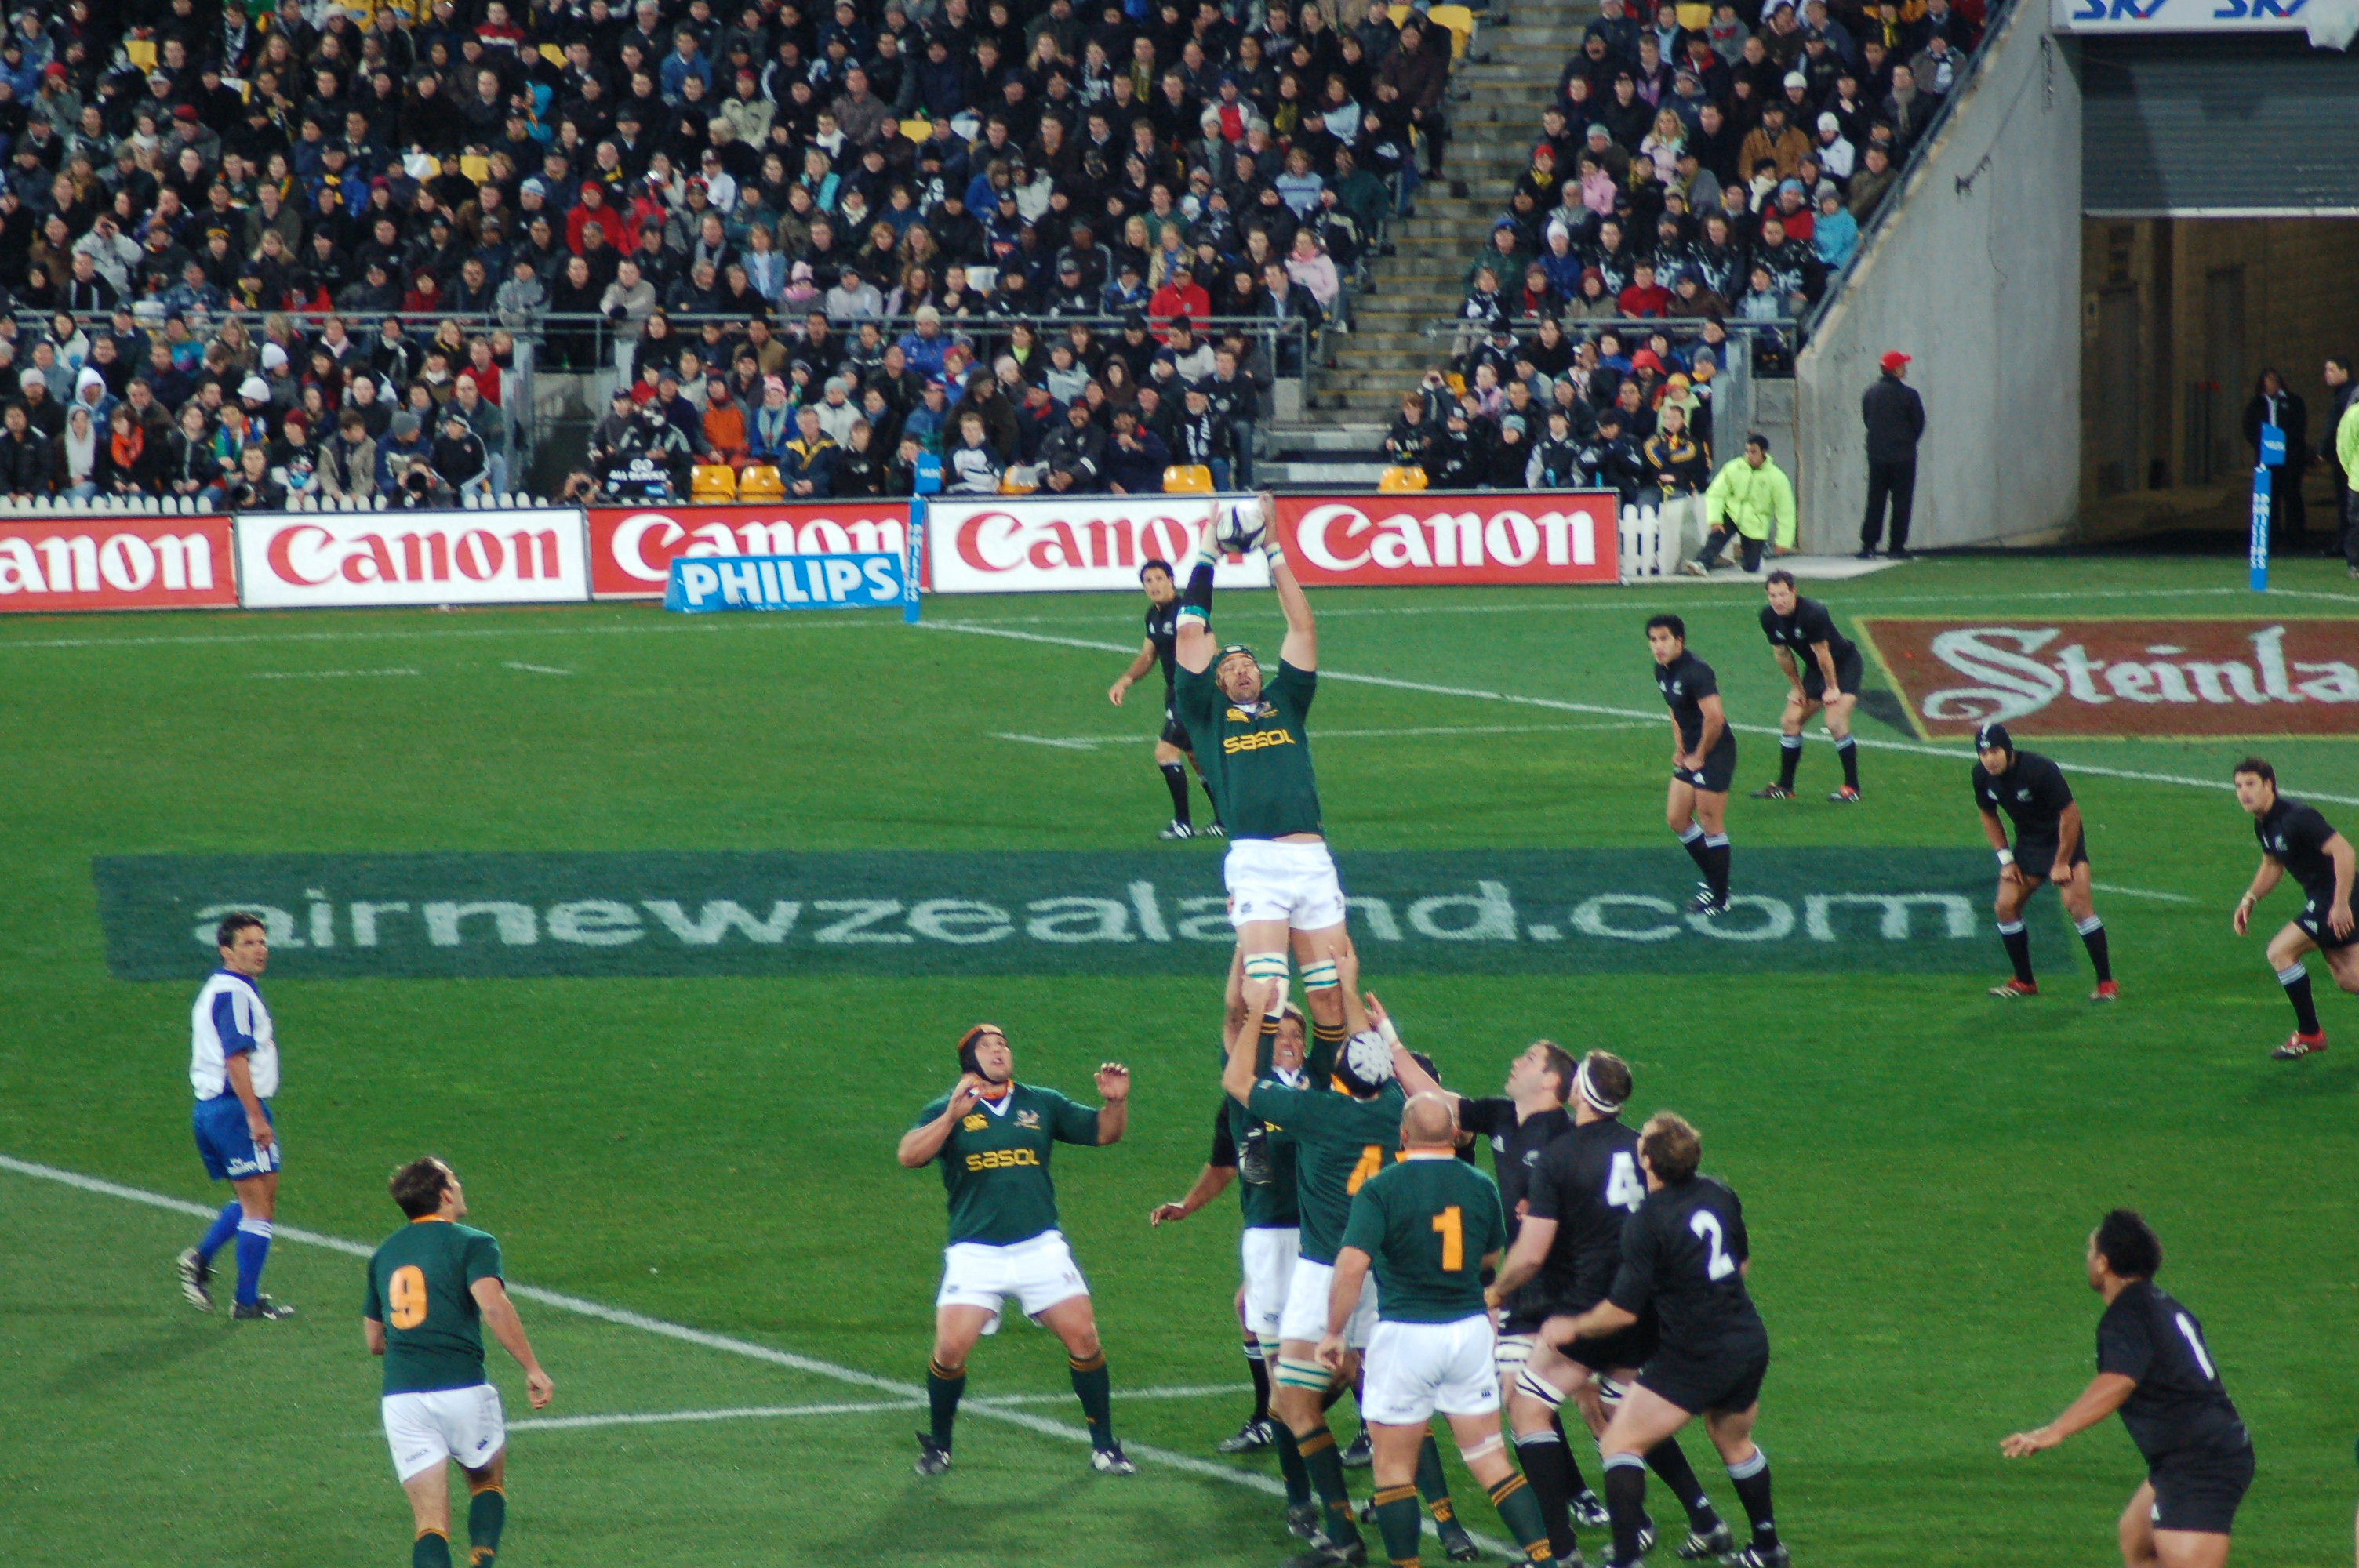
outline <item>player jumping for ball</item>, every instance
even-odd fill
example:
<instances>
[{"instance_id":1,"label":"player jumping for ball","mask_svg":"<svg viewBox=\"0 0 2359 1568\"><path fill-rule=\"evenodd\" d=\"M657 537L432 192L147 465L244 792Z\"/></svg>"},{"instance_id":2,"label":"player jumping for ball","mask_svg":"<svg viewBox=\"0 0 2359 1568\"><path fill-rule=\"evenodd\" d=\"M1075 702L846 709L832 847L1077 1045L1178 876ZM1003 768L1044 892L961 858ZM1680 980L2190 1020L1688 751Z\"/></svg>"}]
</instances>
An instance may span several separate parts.
<instances>
[{"instance_id":1,"label":"player jumping for ball","mask_svg":"<svg viewBox=\"0 0 2359 1568\"><path fill-rule=\"evenodd\" d=\"M1780 568L1766 579L1767 603L1759 613L1763 631L1791 687L1780 721L1780 767L1778 782L1754 794L1756 800L1792 799L1806 722L1822 710L1829 735L1833 738L1844 774L1844 784L1828 797L1832 803L1848 805L1859 802L1856 743L1850 733L1850 716L1857 702L1864 668L1858 647L1840 633L1825 605L1798 594L1793 575Z\"/></svg>"},{"instance_id":2,"label":"player jumping for ball","mask_svg":"<svg viewBox=\"0 0 2359 1568\"><path fill-rule=\"evenodd\" d=\"M2043 754L2016 751L2004 725L1988 722L1977 731L1972 782L1982 825L2000 865L1995 907L1998 930L2015 970L2012 979L1990 989L1991 996L2011 1000L2037 995L2023 909L2043 881L2052 881L2089 953L2098 983L2090 1000L2110 1003L2119 992L2110 969L2109 945L2102 921L2094 913L2081 813L2060 768ZM2012 848L1998 816L2003 810L2016 827Z\"/></svg>"},{"instance_id":3,"label":"player jumping for ball","mask_svg":"<svg viewBox=\"0 0 2359 1568\"><path fill-rule=\"evenodd\" d=\"M1156 557L1141 566L1139 579L1147 601L1143 644L1131 664L1108 690L1108 700L1120 708L1129 689L1159 663L1165 682L1163 722L1155 748L1155 759L1172 802L1173 817L1158 837L1167 840L1183 840L1196 837L1190 812L1186 765L1190 762L1188 736L1176 713L1174 687L1179 599L1170 563ZM1216 838L1223 833L1214 801L1215 819L1204 831Z\"/></svg>"},{"instance_id":4,"label":"player jumping for ball","mask_svg":"<svg viewBox=\"0 0 2359 1568\"><path fill-rule=\"evenodd\" d=\"M2303 907L2270 941L2267 955L2297 1014L2297 1032L2272 1053L2276 1059L2291 1060L2325 1050L2328 1043L2316 1011L2303 956L2320 951L2337 984L2345 991L2359 994L2359 925L2354 914L2354 849L2314 807L2279 795L2273 766L2259 757L2248 757L2235 765L2233 780L2239 803L2253 817L2263 857L2250 886L2235 908L2232 923L2238 936L2245 935L2256 905L2289 872L2305 897Z\"/></svg>"},{"instance_id":5,"label":"player jumping for ball","mask_svg":"<svg viewBox=\"0 0 2359 1568\"><path fill-rule=\"evenodd\" d=\"M1027 1316L1056 1335L1068 1350L1071 1382L1089 1426L1093 1470L1121 1476L1136 1473L1112 1433L1110 1379L1089 1292L1060 1227L1049 1163L1057 1141L1103 1148L1119 1141L1126 1128L1129 1072L1121 1063L1102 1063L1094 1078L1102 1105L1093 1111L1054 1091L1014 1082L1009 1042L998 1024L980 1022L962 1034L957 1049L962 1075L949 1094L929 1105L900 1141L897 1159L907 1169L939 1162L950 1208L949 1241L937 1303L935 1342L927 1380L931 1425L919 1433L916 1474L934 1476L949 1468L955 1411L966 1387L965 1359L980 1336L997 1332L1006 1298L1013 1295Z\"/></svg>"},{"instance_id":6,"label":"player jumping for ball","mask_svg":"<svg viewBox=\"0 0 2359 1568\"><path fill-rule=\"evenodd\" d=\"M1674 733L1674 752L1666 806L1667 822L1705 876L1698 896L1688 904L1688 913L1714 918L1727 911L1732 853L1723 823L1727 796L1735 769L1736 746L1734 733L1728 726L1712 669L1687 650L1683 619L1674 614L1659 614L1647 621L1647 631L1659 693L1668 707Z\"/></svg>"},{"instance_id":7,"label":"player jumping for ball","mask_svg":"<svg viewBox=\"0 0 2359 1568\"><path fill-rule=\"evenodd\" d=\"M1300 969L1315 1038L1330 1049L1367 1028L1365 1014L1343 971L1350 960L1344 903L1323 832L1306 719L1316 690L1316 626L1310 604L1276 540L1266 533L1275 504L1266 494L1242 502L1220 501L1202 528L1180 607L1175 646L1177 710L1231 837L1223 871L1248 985L1259 981L1280 995L1287 980L1288 942ZM1243 542L1264 549L1286 625L1276 677L1266 682L1253 650L1242 643L1216 644L1209 626L1214 562L1220 551Z\"/></svg>"}]
</instances>

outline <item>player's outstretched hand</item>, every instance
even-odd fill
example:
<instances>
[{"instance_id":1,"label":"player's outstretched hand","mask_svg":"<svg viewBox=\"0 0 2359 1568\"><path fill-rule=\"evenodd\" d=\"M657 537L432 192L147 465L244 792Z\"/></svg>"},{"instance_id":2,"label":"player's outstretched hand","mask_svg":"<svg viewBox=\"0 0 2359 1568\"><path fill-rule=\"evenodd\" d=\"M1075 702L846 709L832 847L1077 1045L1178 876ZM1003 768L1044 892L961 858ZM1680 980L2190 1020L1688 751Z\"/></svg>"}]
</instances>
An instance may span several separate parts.
<instances>
[{"instance_id":1,"label":"player's outstretched hand","mask_svg":"<svg viewBox=\"0 0 2359 1568\"><path fill-rule=\"evenodd\" d=\"M1370 1026L1389 1040L1395 1039L1395 1033L1389 1026L1389 1016L1373 991L1363 993L1365 1011Z\"/></svg>"},{"instance_id":2,"label":"player's outstretched hand","mask_svg":"<svg viewBox=\"0 0 2359 1568\"><path fill-rule=\"evenodd\" d=\"M1149 1213L1150 1227L1158 1227L1167 1221L1179 1221L1187 1217L1188 1212L1181 1203L1169 1202L1158 1206Z\"/></svg>"},{"instance_id":3,"label":"player's outstretched hand","mask_svg":"<svg viewBox=\"0 0 2359 1568\"><path fill-rule=\"evenodd\" d=\"M2003 1456L2012 1458L2020 1458L2058 1445L2061 1440L2051 1428L2044 1426L2031 1431L2014 1433L2004 1439L2001 1445Z\"/></svg>"},{"instance_id":4,"label":"player's outstretched hand","mask_svg":"<svg viewBox=\"0 0 2359 1568\"><path fill-rule=\"evenodd\" d=\"M544 1371L536 1367L527 1372L527 1390L531 1408L538 1410L545 1408L553 1400L554 1383Z\"/></svg>"},{"instance_id":5,"label":"player's outstretched hand","mask_svg":"<svg viewBox=\"0 0 2359 1568\"><path fill-rule=\"evenodd\" d=\"M1340 1335L1329 1334L1321 1340L1316 1350L1316 1357L1320 1364L1332 1371L1341 1370L1346 1352L1343 1337Z\"/></svg>"},{"instance_id":6,"label":"player's outstretched hand","mask_svg":"<svg viewBox=\"0 0 2359 1568\"><path fill-rule=\"evenodd\" d=\"M1107 1103L1117 1103L1126 1098L1130 1087L1130 1078L1127 1067L1117 1061L1101 1064L1095 1075L1095 1087L1102 1100Z\"/></svg>"}]
</instances>

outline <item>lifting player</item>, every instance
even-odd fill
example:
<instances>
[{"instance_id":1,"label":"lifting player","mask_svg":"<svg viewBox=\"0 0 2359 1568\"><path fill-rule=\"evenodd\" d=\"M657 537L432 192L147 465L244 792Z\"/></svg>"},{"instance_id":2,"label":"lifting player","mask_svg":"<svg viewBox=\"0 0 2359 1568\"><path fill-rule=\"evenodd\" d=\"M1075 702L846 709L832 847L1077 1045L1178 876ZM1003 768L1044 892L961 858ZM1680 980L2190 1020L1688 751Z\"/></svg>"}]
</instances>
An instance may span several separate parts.
<instances>
[{"instance_id":1,"label":"lifting player","mask_svg":"<svg viewBox=\"0 0 2359 1568\"><path fill-rule=\"evenodd\" d=\"M2263 860L2234 912L2232 924L2238 936L2245 935L2256 905L2288 873L2305 894L2304 907L2270 940L2267 957L2296 1012L2297 1032L2272 1053L2275 1059L2290 1060L2325 1050L2328 1042L2317 1015L2303 956L2318 950L2340 988L2359 995L2359 924L2354 924L2353 898L2355 857L2353 846L2313 807L2279 795L2273 766L2258 757L2248 757L2235 766L2233 781L2239 803L2253 816Z\"/></svg>"},{"instance_id":2,"label":"lifting player","mask_svg":"<svg viewBox=\"0 0 2359 1568\"><path fill-rule=\"evenodd\" d=\"M1159 663L1166 687L1162 728L1155 747L1155 760L1169 792L1173 812L1171 822L1158 836L1164 840L1184 840L1197 836L1191 821L1186 767L1191 761L1187 732L1176 715L1174 687L1174 650L1179 612L1178 594L1169 563L1156 557L1142 565L1138 575L1148 603L1145 615L1145 639L1138 654L1107 691L1110 703L1122 707L1128 689ZM1205 830L1206 836L1220 838L1223 831L1214 801L1214 820Z\"/></svg>"},{"instance_id":3,"label":"lifting player","mask_svg":"<svg viewBox=\"0 0 2359 1568\"><path fill-rule=\"evenodd\" d=\"M2089 953L2098 982L2090 1000L2111 1003L2119 996L2110 968L2108 938L2092 903L2091 875L2081 814L2060 769L2043 754L2016 751L2004 725L1988 722L1977 731L1972 784L1984 830L1995 851L2000 871L1995 907L1998 930L2015 970L2012 979L1990 989L1991 996L2011 1000L2038 995L2030 963L2028 935L2021 912L2043 881L2053 881ZM2003 811L2015 826L2015 842L2011 849L1998 815Z\"/></svg>"},{"instance_id":4,"label":"lifting player","mask_svg":"<svg viewBox=\"0 0 2359 1568\"><path fill-rule=\"evenodd\" d=\"M1780 770L1778 782L1754 794L1756 800L1790 800L1803 743L1803 729L1811 716L1823 710L1828 734L1833 739L1844 774L1844 784L1827 798L1834 804L1856 804L1859 800L1856 744L1850 732L1850 717L1857 702L1864 666L1857 646L1840 633L1825 605L1798 594L1793 574L1779 568L1766 579L1767 603L1759 613L1762 628L1791 687L1780 721Z\"/></svg>"}]
</instances>

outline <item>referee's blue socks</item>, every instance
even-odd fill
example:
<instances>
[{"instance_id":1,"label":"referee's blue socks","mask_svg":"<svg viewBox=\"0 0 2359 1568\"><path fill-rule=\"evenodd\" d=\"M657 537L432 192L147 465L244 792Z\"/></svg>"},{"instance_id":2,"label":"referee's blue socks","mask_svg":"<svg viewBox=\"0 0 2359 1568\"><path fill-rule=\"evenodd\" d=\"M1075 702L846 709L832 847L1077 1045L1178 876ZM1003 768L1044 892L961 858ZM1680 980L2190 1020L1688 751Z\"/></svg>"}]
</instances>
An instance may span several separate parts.
<instances>
[{"instance_id":1,"label":"referee's blue socks","mask_svg":"<svg viewBox=\"0 0 2359 1568\"><path fill-rule=\"evenodd\" d=\"M258 1302L260 1281L269 1250L273 1229L271 1220L243 1217L235 1225L238 1276L234 1299L239 1305L251 1305Z\"/></svg>"},{"instance_id":2,"label":"referee's blue socks","mask_svg":"<svg viewBox=\"0 0 2359 1568\"><path fill-rule=\"evenodd\" d=\"M199 1257L208 1264L223 1246L226 1245L236 1231L243 1217L242 1205L234 1200L223 1206L196 1248Z\"/></svg>"}]
</instances>

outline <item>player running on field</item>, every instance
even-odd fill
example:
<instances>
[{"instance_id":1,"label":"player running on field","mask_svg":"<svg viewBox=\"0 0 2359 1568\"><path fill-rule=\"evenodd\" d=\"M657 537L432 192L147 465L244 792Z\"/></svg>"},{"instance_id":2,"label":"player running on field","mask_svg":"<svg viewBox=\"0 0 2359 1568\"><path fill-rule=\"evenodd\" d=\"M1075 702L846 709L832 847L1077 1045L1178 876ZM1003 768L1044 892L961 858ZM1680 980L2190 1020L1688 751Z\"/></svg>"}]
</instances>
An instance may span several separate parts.
<instances>
[{"instance_id":1,"label":"player running on field","mask_svg":"<svg viewBox=\"0 0 2359 1568\"><path fill-rule=\"evenodd\" d=\"M1858 647L1840 633L1825 605L1798 594L1793 574L1782 569L1771 572L1765 582L1767 601L1759 615L1763 630L1791 687L1780 721L1780 767L1778 782L1754 794L1756 800L1792 799L1806 722L1822 710L1844 773L1844 784L1828 797L1834 804L1856 804L1859 799L1856 744L1850 732L1850 717L1857 702L1864 668Z\"/></svg>"},{"instance_id":2,"label":"player running on field","mask_svg":"<svg viewBox=\"0 0 2359 1568\"><path fill-rule=\"evenodd\" d=\"M1175 647L1177 710L1231 837L1223 871L1247 981L1269 981L1273 996L1287 979L1288 942L1301 971L1315 1037L1330 1048L1367 1028L1358 999L1341 973L1349 949L1343 898L1323 832L1306 719L1316 690L1316 626L1309 602L1273 535L1262 543L1286 625L1276 677L1266 681L1252 650L1240 643L1216 646L1209 627L1221 508L1258 505L1266 521L1275 505L1266 494L1245 503L1220 502L1203 526L1182 600Z\"/></svg>"},{"instance_id":3,"label":"player running on field","mask_svg":"<svg viewBox=\"0 0 2359 1568\"><path fill-rule=\"evenodd\" d=\"M234 1199L221 1209L196 1248L182 1251L176 1262L185 1298L201 1312L213 1308L209 1287L213 1255L234 1236L237 1272L233 1317L237 1320L274 1321L293 1316L293 1308L259 1292L259 1284L270 1248L281 1153L269 1101L279 1090L279 1063L274 1022L256 985L269 959L264 922L249 914L233 914L220 922L215 937L221 966L205 982L193 1004L190 1078L195 1093L192 1131L209 1179L232 1183Z\"/></svg>"},{"instance_id":4,"label":"player running on field","mask_svg":"<svg viewBox=\"0 0 2359 1568\"><path fill-rule=\"evenodd\" d=\"M1637 1153L1648 1195L1624 1227L1621 1261L1607 1297L1574 1318L1567 1328L1572 1339L1603 1339L1634 1327L1652 1305L1658 1323L1658 1342L1600 1439L1614 1543L1608 1568L1635 1568L1642 1555L1646 1455L1701 1413L1751 1524L1751 1543L1723 1561L1733 1568L1784 1568L1788 1554L1777 1537L1767 1460L1751 1438L1770 1353L1767 1333L1745 1286L1750 1249L1737 1195L1718 1179L1700 1175L1701 1139L1695 1129L1675 1114L1661 1111L1641 1130Z\"/></svg>"},{"instance_id":5,"label":"player running on field","mask_svg":"<svg viewBox=\"0 0 2359 1568\"><path fill-rule=\"evenodd\" d=\"M2000 871L1995 906L1998 931L2014 968L2013 978L1990 990L1991 996L2011 1000L2037 995L2023 909L2044 881L2053 882L2088 951L2098 982L2090 1000L2106 1002L2117 1000L2104 926L2093 909L2090 869L2081 813L2060 767L2042 754L2016 751L2005 726L1990 722L1978 730L1972 786L1984 829L1995 853ZM2012 848L1999 819L2003 811L2016 828Z\"/></svg>"},{"instance_id":6,"label":"player running on field","mask_svg":"<svg viewBox=\"0 0 2359 1568\"><path fill-rule=\"evenodd\" d=\"M1725 804L1735 769L1736 743L1724 713L1712 668L1686 649L1684 621L1676 614L1659 614L1647 621L1647 631L1658 690L1669 709L1674 734L1671 777L1667 795L1666 820L1704 875L1698 896L1686 906L1689 913L1713 918L1726 912L1732 855L1724 823Z\"/></svg>"},{"instance_id":7,"label":"player running on field","mask_svg":"<svg viewBox=\"0 0 2359 1568\"><path fill-rule=\"evenodd\" d=\"M1571 1131L1548 1145L1529 1183L1528 1211L1518 1237L1486 1295L1488 1300L1538 1297L1542 1321L1509 1401L1518 1451L1552 1530L1569 1530L1566 1499L1580 1485L1559 1419L1562 1403L1571 1398L1593 1435L1602 1437L1608 1426L1607 1379L1617 1400L1658 1346L1659 1325L1651 1310L1622 1332L1595 1338L1571 1338L1572 1320L1606 1298L1619 1271L1626 1221L1644 1203L1647 1190L1638 1162L1638 1134L1619 1119L1634 1086L1627 1064L1609 1053L1592 1051L1575 1071ZM1732 1535L1712 1507L1676 1437L1668 1435L1645 1454L1646 1460L1687 1509L1691 1532L1676 1552L1683 1560L1716 1559L1732 1550ZM1642 1552L1652 1546L1654 1523L1642 1512L1638 1527Z\"/></svg>"},{"instance_id":8,"label":"player running on field","mask_svg":"<svg viewBox=\"0 0 2359 1568\"><path fill-rule=\"evenodd\" d=\"M1414 1568L1420 1558L1417 1476L1437 1412L1447 1420L1462 1457L1531 1563L1555 1562L1537 1500L1507 1459L1499 1427L1495 1336L1483 1295L1481 1273L1495 1263L1507 1238L1499 1192L1490 1178L1457 1157L1451 1100L1440 1093L1419 1093L1405 1101L1398 1125L1399 1160L1369 1178L1353 1196L1332 1283L1326 1326L1316 1353L1322 1366L1340 1369L1352 1351L1347 1336L1372 1271L1379 1298L1378 1321L1366 1344L1364 1407L1373 1435L1376 1523L1392 1568Z\"/></svg>"},{"instance_id":9,"label":"player running on field","mask_svg":"<svg viewBox=\"0 0 2359 1568\"><path fill-rule=\"evenodd\" d=\"M1325 1417L1326 1395L1354 1379L1356 1356L1376 1314L1375 1292L1363 1297L1360 1312L1343 1328L1348 1354L1332 1367L1319 1360L1319 1344L1327 1335L1330 1286L1353 1195L1381 1168L1397 1139L1402 1094L1392 1075L1389 1051L1374 1033L1353 1039L1333 1063L1332 1078L1346 1091L1339 1095L1318 1084L1298 1088L1256 1074L1256 1038L1251 1030L1234 1032L1222 1079L1223 1091L1296 1145L1299 1247L1279 1321L1279 1357L1273 1390L1281 1460L1290 1446L1299 1454L1318 1499L1316 1506L1288 1500L1288 1528L1314 1544L1299 1563L1364 1563L1364 1550L1346 1488L1341 1454ZM1247 977L1244 995L1248 1017L1269 1017L1278 990L1275 982Z\"/></svg>"},{"instance_id":10,"label":"player running on field","mask_svg":"<svg viewBox=\"0 0 2359 1568\"><path fill-rule=\"evenodd\" d=\"M1536 1041L1509 1064L1503 1097L1471 1098L1450 1094L1400 1042L1395 1023L1373 992L1364 1000L1372 1023L1394 1048L1395 1073L1407 1094L1439 1093L1453 1104L1460 1131L1488 1138L1512 1249L1518 1240L1531 1181L1546 1149L1574 1126L1564 1103L1578 1071L1571 1056L1552 1041ZM1507 1401L1548 1311L1537 1290L1512 1290L1492 1295L1490 1303L1500 1311L1495 1356L1502 1401ZM1543 1422L1547 1437L1557 1442L1568 1472L1549 1470L1563 1491L1553 1497L1527 1463L1558 1558L1569 1558L1573 1551L1568 1506L1582 1509L1581 1522L1600 1526L1605 1521L1602 1504L1580 1484L1577 1465L1563 1448L1561 1429Z\"/></svg>"},{"instance_id":11,"label":"player running on field","mask_svg":"<svg viewBox=\"0 0 2359 1568\"><path fill-rule=\"evenodd\" d=\"M2271 939L2267 955L2296 1012L2297 1030L2272 1055L2288 1061L2327 1049L2327 1040L2315 1009L2304 954L2320 951L2339 987L2359 995L2359 924L2354 921L2354 849L2315 808L2278 794L2274 768L2261 758L2249 757L2236 765L2232 777L2239 803L2253 817L2263 857L2253 881L2234 910L2232 925L2238 935L2245 935L2254 908L2289 873L2304 895L2303 908Z\"/></svg>"},{"instance_id":12,"label":"player running on field","mask_svg":"<svg viewBox=\"0 0 2359 1568\"><path fill-rule=\"evenodd\" d=\"M1237 1433L1215 1445L1223 1454L1254 1452L1275 1443L1275 1425L1270 1414L1270 1366L1278 1347L1279 1318L1299 1243L1294 1148L1287 1140L1268 1138L1258 1120L1224 1093L1215 1109L1210 1154L1195 1182L1180 1200L1158 1206L1148 1216L1152 1227L1185 1219L1205 1206L1240 1177L1242 1281L1234 1302L1243 1330L1243 1346L1255 1392L1254 1411ZM1310 1081L1302 1067L1305 1028L1301 1012L1288 1003L1267 1034L1270 1065L1266 1075L1290 1087L1306 1087ZM1246 1018L1241 1006L1224 1025L1223 1063L1230 1031L1263 1027L1263 1020ZM1288 1451L1288 1479L1290 1493L1296 1489L1299 1462ZM1310 1495L1305 1478L1296 1502L1308 1503Z\"/></svg>"},{"instance_id":13,"label":"player running on field","mask_svg":"<svg viewBox=\"0 0 2359 1568\"><path fill-rule=\"evenodd\" d=\"M1110 703L1121 708L1128 690L1159 663L1165 684L1162 728L1155 746L1155 760L1170 794L1173 817L1158 837L1169 841L1194 838L1188 785L1189 738L1176 713L1174 654L1179 611L1178 595L1169 563L1155 557L1140 568L1139 578L1147 600L1145 641L1132 663L1107 691ZM1210 837L1221 837L1223 831L1214 801L1214 820L1205 830Z\"/></svg>"},{"instance_id":14,"label":"player running on field","mask_svg":"<svg viewBox=\"0 0 2359 1568\"><path fill-rule=\"evenodd\" d=\"M445 1464L459 1464L468 1482L469 1568L492 1568L505 1522L505 1426L499 1392L485 1378L482 1329L486 1325L525 1372L528 1401L536 1411L550 1403L554 1386L538 1363L504 1284L500 1247L492 1235L458 1223L468 1212L462 1185L447 1163L429 1156L395 1171L388 1190L409 1221L382 1244L369 1260L364 1312L364 1340L371 1354L384 1358L383 1424L398 1478L414 1509L413 1568L451 1568L451 1501Z\"/></svg>"},{"instance_id":15,"label":"player running on field","mask_svg":"<svg viewBox=\"0 0 2359 1568\"><path fill-rule=\"evenodd\" d=\"M1117 1142L1125 1130L1129 1074L1120 1063L1101 1064L1094 1083L1103 1103L1094 1112L1051 1090L1015 1083L1010 1045L999 1025L979 1022L958 1041L961 1076L948 1095L929 1104L898 1143L897 1162L911 1170L938 1162L949 1203L949 1232L928 1379L930 1427L919 1433L918 1475L939 1475L950 1467L955 1412L966 1385L965 1362L978 1337L997 1332L1005 1299L1013 1295L1027 1316L1055 1334L1068 1350L1071 1381L1088 1423L1093 1470L1120 1476L1136 1473L1111 1431L1109 1376L1089 1292L1060 1228L1049 1162L1055 1142L1103 1147Z\"/></svg>"},{"instance_id":16,"label":"player running on field","mask_svg":"<svg viewBox=\"0 0 2359 1568\"><path fill-rule=\"evenodd\" d=\"M2118 1411L2149 1473L2119 1518L2118 1538L2125 1564L2174 1568L2219 1568L2228 1561L2234 1516L2256 1473L2251 1440L2220 1378L2194 1315L2152 1283L2162 1260L2157 1235L2136 1212L2119 1208L2106 1215L2086 1245L2087 1282L2106 1303L2097 1335L2097 1376L2071 1406L2047 1425L2004 1439L2002 1454L2017 1459L2056 1445Z\"/></svg>"}]
</instances>

